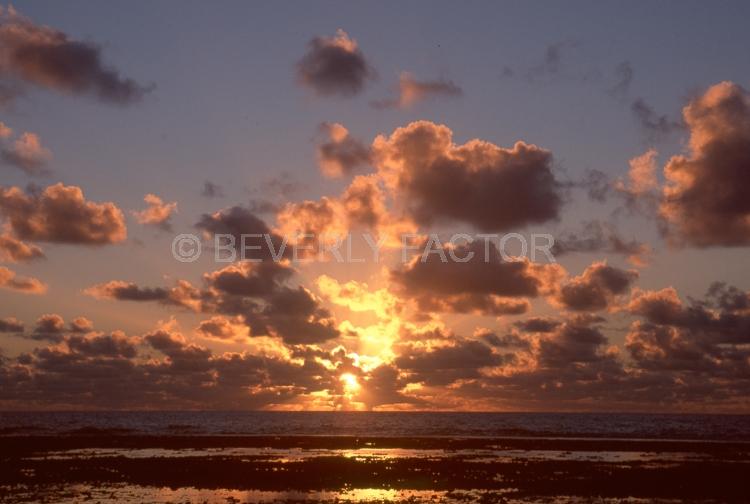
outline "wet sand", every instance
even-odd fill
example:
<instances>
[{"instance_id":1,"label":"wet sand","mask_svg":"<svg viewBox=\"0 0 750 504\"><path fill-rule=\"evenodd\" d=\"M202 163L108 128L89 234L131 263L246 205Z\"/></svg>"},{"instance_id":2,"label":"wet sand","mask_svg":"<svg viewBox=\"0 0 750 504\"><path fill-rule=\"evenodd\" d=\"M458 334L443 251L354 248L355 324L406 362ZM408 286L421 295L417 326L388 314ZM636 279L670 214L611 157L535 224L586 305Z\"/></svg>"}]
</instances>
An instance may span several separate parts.
<instances>
[{"instance_id":1,"label":"wet sand","mask_svg":"<svg viewBox=\"0 0 750 504\"><path fill-rule=\"evenodd\" d=\"M749 502L747 478L750 473L750 442L555 438L382 438L302 436L142 436L90 431L61 436L0 436L0 501L5 502L294 502L304 501L397 502L631 502L662 500L666 502Z\"/></svg>"}]
</instances>

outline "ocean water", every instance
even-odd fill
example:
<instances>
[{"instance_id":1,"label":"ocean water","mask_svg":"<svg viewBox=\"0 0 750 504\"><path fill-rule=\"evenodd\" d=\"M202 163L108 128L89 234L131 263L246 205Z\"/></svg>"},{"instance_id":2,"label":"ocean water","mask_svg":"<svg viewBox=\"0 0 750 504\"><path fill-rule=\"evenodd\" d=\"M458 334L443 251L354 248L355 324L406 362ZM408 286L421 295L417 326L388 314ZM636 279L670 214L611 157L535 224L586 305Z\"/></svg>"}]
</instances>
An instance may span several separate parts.
<instances>
[{"instance_id":1,"label":"ocean water","mask_svg":"<svg viewBox=\"0 0 750 504\"><path fill-rule=\"evenodd\" d=\"M750 415L720 415L549 413L347 412L184 412L0 412L0 435L102 433L160 435L212 435L421 437L428 436L455 437L560 437L740 441L750 440Z\"/></svg>"}]
</instances>

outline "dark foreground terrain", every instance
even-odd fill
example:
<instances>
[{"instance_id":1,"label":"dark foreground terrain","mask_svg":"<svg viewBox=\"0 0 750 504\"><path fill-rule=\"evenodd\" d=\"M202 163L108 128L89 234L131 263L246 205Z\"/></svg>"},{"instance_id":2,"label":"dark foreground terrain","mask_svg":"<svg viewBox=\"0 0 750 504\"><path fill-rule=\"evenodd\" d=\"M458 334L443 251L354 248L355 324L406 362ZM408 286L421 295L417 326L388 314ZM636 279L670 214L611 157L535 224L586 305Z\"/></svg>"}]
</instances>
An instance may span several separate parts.
<instances>
[{"instance_id":1,"label":"dark foreground terrain","mask_svg":"<svg viewBox=\"0 0 750 504\"><path fill-rule=\"evenodd\" d=\"M159 436L127 435L93 430L58 436L0 436L0 501L5 502L346 502L706 502L749 502L750 442L552 438L388 438L300 436Z\"/></svg>"}]
</instances>

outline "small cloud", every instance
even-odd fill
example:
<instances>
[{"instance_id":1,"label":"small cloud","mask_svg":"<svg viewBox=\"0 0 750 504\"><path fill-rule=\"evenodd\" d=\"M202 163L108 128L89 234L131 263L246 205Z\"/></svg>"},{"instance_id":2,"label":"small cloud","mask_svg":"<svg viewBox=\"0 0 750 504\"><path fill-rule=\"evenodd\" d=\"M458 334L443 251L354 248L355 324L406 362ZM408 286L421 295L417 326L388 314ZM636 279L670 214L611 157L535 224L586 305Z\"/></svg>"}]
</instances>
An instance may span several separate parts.
<instances>
[{"instance_id":1,"label":"small cloud","mask_svg":"<svg viewBox=\"0 0 750 504\"><path fill-rule=\"evenodd\" d=\"M39 175L47 173L45 168L53 156L48 149L42 146L40 138L36 133L25 132L11 143L0 146L0 157L4 163L17 168L29 175ZM0 128L0 138L8 138L10 129L3 125Z\"/></svg>"},{"instance_id":2,"label":"small cloud","mask_svg":"<svg viewBox=\"0 0 750 504\"><path fill-rule=\"evenodd\" d=\"M141 224L155 226L165 231L171 231L172 227L170 220L173 214L177 212L177 202L166 203L159 197L154 194L149 193L144 197L144 201L149 205L145 210L132 212L136 219Z\"/></svg>"},{"instance_id":3,"label":"small cloud","mask_svg":"<svg viewBox=\"0 0 750 504\"><path fill-rule=\"evenodd\" d=\"M340 29L334 37L315 37L308 43L308 51L297 64L297 78L301 84L311 89L319 96L329 96L336 95L348 97L353 96L362 91L368 81L375 77L375 72L366 59L355 40L350 38L346 32Z\"/></svg>"},{"instance_id":4,"label":"small cloud","mask_svg":"<svg viewBox=\"0 0 750 504\"><path fill-rule=\"evenodd\" d=\"M204 184L201 194L203 197L210 198L220 198L225 196L224 191L222 187L212 182L207 180Z\"/></svg>"},{"instance_id":5,"label":"small cloud","mask_svg":"<svg viewBox=\"0 0 750 504\"><path fill-rule=\"evenodd\" d=\"M431 98L442 97L459 97L463 95L463 89L452 81L440 79L429 81L422 81L418 80L411 74L407 72L402 72L399 81L399 96L397 99L383 100L372 102L372 106L376 108L407 108L418 102Z\"/></svg>"},{"instance_id":6,"label":"small cloud","mask_svg":"<svg viewBox=\"0 0 750 504\"><path fill-rule=\"evenodd\" d=\"M322 123L318 128L327 135L328 140L318 146L317 152L320 169L327 177L339 177L352 173L357 167L368 164L370 160L370 148L362 142L352 137L344 126L338 123Z\"/></svg>"},{"instance_id":7,"label":"small cloud","mask_svg":"<svg viewBox=\"0 0 750 504\"><path fill-rule=\"evenodd\" d=\"M611 96L620 99L624 99L628 94L634 75L633 67L629 61L623 61L615 67L615 73L616 83L608 91Z\"/></svg>"},{"instance_id":8,"label":"small cloud","mask_svg":"<svg viewBox=\"0 0 750 504\"><path fill-rule=\"evenodd\" d=\"M42 249L35 245L21 241L7 232L0 235L0 262L21 262L44 258L45 257Z\"/></svg>"},{"instance_id":9,"label":"small cloud","mask_svg":"<svg viewBox=\"0 0 750 504\"><path fill-rule=\"evenodd\" d=\"M682 122L669 119L666 115L658 115L650 104L641 98L637 98L631 105L631 110L639 125L649 138L654 141L658 140L665 136L677 131L684 129L684 125Z\"/></svg>"},{"instance_id":10,"label":"small cloud","mask_svg":"<svg viewBox=\"0 0 750 504\"><path fill-rule=\"evenodd\" d=\"M0 288L17 291L22 293L31 294L44 294L47 290L47 285L35 278L31 277L23 277L19 276L13 271L5 267L0 267Z\"/></svg>"},{"instance_id":11,"label":"small cloud","mask_svg":"<svg viewBox=\"0 0 750 504\"><path fill-rule=\"evenodd\" d=\"M0 318L0 333L20 333L24 331L24 324L16 318L12 317L8 317L4 318Z\"/></svg>"}]
</instances>

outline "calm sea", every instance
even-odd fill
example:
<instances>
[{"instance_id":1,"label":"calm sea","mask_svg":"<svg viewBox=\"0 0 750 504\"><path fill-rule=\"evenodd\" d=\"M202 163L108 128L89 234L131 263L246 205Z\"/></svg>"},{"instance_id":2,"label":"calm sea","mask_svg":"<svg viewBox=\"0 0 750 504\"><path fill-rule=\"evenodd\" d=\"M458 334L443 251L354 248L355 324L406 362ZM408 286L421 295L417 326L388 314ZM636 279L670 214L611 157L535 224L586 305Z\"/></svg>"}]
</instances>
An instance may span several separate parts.
<instances>
[{"instance_id":1,"label":"calm sea","mask_svg":"<svg viewBox=\"0 0 750 504\"><path fill-rule=\"evenodd\" d=\"M723 440L750 440L750 415L596 414L538 413L334 412L1 412L0 417L0 435L106 432L123 434L174 435L260 435L289 436L297 435L334 436L415 437L425 436L477 437L531 436L536 437L613 437L617 438Z\"/></svg>"}]
</instances>

